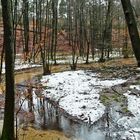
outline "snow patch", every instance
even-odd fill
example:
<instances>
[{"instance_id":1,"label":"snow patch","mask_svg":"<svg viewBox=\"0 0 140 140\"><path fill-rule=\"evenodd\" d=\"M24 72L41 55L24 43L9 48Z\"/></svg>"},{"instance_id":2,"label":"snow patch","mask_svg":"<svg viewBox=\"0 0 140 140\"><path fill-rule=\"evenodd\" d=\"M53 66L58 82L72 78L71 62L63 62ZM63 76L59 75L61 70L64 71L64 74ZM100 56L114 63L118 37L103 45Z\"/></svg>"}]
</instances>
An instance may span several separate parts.
<instances>
[{"instance_id":1,"label":"snow patch","mask_svg":"<svg viewBox=\"0 0 140 140\"><path fill-rule=\"evenodd\" d=\"M46 86L46 97L51 99L52 100L59 102L60 107L61 107L73 116L75 116L80 119L81 119L85 122L92 123L98 120L104 114L105 106L101 103L99 99L100 95L99 96L100 91L104 88L110 87L125 82L126 80L119 79L107 80L102 80L97 73L94 73L90 71L86 71L80 70L78 71L68 71L60 73L56 73L51 75L45 76L42 77L41 81L43 86Z\"/></svg>"},{"instance_id":2,"label":"snow patch","mask_svg":"<svg viewBox=\"0 0 140 140\"><path fill-rule=\"evenodd\" d=\"M18 70L20 70L30 68L40 67L42 65L36 64L34 64L30 63L32 64L27 63L29 64L23 63L15 63L15 68L13 69ZM5 64L3 64L2 73L5 73Z\"/></svg>"},{"instance_id":3,"label":"snow patch","mask_svg":"<svg viewBox=\"0 0 140 140\"><path fill-rule=\"evenodd\" d=\"M122 135L121 139L126 140L129 138L131 140L139 140L140 138L140 98L138 96L131 94L130 95L131 91L129 89L128 92L124 94L127 98L128 102L128 110L132 112L131 113L135 116L125 116L120 119L117 121L118 125L123 127L126 130ZM131 85L130 88L131 90L136 89L140 91L140 86L138 85Z\"/></svg>"}]
</instances>

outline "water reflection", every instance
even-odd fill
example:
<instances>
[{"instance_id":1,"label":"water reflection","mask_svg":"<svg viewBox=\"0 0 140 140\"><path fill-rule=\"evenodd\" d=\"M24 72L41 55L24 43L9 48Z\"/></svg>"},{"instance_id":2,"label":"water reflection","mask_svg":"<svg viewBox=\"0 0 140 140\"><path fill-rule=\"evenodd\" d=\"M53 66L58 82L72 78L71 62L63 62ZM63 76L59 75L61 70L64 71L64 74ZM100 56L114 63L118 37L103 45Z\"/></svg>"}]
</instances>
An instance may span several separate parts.
<instances>
[{"instance_id":1,"label":"water reflection","mask_svg":"<svg viewBox=\"0 0 140 140\"><path fill-rule=\"evenodd\" d=\"M78 139L83 140L104 140L105 138L103 133L95 128L90 128L86 125L85 124L81 124L73 123L71 125L71 121L66 118L62 116L61 119L61 128L63 129L64 133L68 133L72 136Z\"/></svg>"},{"instance_id":2,"label":"water reflection","mask_svg":"<svg viewBox=\"0 0 140 140\"><path fill-rule=\"evenodd\" d=\"M18 109L21 105L21 108L18 114L18 122L19 126L21 124L26 127L30 123L32 123L35 128L38 128L43 130L54 129L52 130L62 131L67 137L71 137L72 140L76 139L81 140L112 140L111 135L110 137L110 132L104 130L105 126L106 120L99 122L96 124L92 126L88 125L89 124L78 123L74 121L71 118L65 117L68 116L62 113L64 112L52 104L41 94L43 89L39 85L39 77L35 77L32 79L27 75L26 80L19 85L17 86L17 90L19 94L20 92L19 99L19 103L17 107ZM20 76L25 78L25 73L24 76ZM27 85L25 86L19 86L21 85ZM19 82L20 80L21 79L17 80ZM99 128L104 128L102 129Z\"/></svg>"},{"instance_id":3,"label":"water reflection","mask_svg":"<svg viewBox=\"0 0 140 140\"><path fill-rule=\"evenodd\" d=\"M59 108L53 106L47 99L42 97L43 96L39 96L39 92L37 95L38 90L37 92L34 88L33 93L33 100L32 111L34 115L34 127L45 130L50 129L62 131L66 136L71 137L71 139L86 140L111 140L110 134L101 132L97 127L93 126L92 127L87 124L79 123L77 123L67 117L61 112ZM30 100L26 100L23 105L22 109L26 111L30 112L30 108L29 104ZM22 122L24 121L20 118L19 122L23 121Z\"/></svg>"}]
</instances>

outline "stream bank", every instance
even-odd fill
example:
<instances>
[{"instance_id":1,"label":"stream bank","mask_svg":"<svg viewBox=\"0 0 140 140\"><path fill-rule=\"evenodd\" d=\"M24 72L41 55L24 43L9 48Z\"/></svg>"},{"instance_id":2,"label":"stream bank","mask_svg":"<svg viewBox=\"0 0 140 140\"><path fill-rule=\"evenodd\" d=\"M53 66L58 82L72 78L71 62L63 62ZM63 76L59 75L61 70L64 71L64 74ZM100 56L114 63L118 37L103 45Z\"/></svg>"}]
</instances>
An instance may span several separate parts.
<instances>
[{"instance_id":1,"label":"stream bank","mask_svg":"<svg viewBox=\"0 0 140 140\"><path fill-rule=\"evenodd\" d=\"M41 86L37 89L33 89L33 98L32 100L34 105L32 109L33 109L33 113L35 118L33 118L34 122L34 127L37 128L46 130L47 129L53 129L61 131L66 135L82 140L93 140L93 135L95 139L103 140L110 136L106 130L105 122L107 122L107 118L104 122L98 121L105 113L105 108L101 104L99 100L99 95L102 90L106 87L108 88L119 83L124 83L126 80L117 79L101 80L100 75L96 74L91 71L83 71L81 70L73 72L69 71L61 73L54 74L47 76L47 80L41 80ZM23 110L29 112L29 100L24 102L23 106ZM61 100L64 101L66 108L64 108L63 103L61 105ZM68 83L69 87L62 85ZM47 88L45 93L42 88ZM73 112L75 109L79 109L75 113ZM24 123L24 118L20 122ZM101 126L103 126L104 129L101 129ZM78 79L77 83L75 79ZM55 82L54 84L50 81ZM69 100L67 100L67 95L68 97ZM64 82L62 77L64 77ZM77 104L74 106L75 102ZM26 119L28 117L25 115ZM70 108L67 106L70 105ZM66 103L65 101L66 98ZM71 109L69 110L66 109ZM71 97L72 94L72 98ZM71 100L72 99L72 103Z\"/></svg>"},{"instance_id":2,"label":"stream bank","mask_svg":"<svg viewBox=\"0 0 140 140\"><path fill-rule=\"evenodd\" d=\"M48 95L51 94L47 92L55 89L50 87L48 82L42 87L46 89L47 96L46 97L43 91L43 98L38 98L34 93L34 113L35 119L33 122L33 127L37 129L42 129L45 133L49 129L54 129L60 131L72 140L76 139L85 140L94 140L93 138L100 140L139 140L139 126L140 126L138 122L140 117L139 116L139 88L139 80L140 82L139 73L140 73L138 69L128 67L124 69L117 68L112 70L112 68L106 69L105 68L104 72L98 71L99 75L97 76L104 80L102 81L110 80L116 75L116 77L122 75L123 78L127 79L127 81L119 84L120 85L112 85L108 88L105 87L100 91L99 96L94 97L94 101L99 98L100 103L105 106L103 113L99 119L92 124L86 123L79 123L84 121L89 123L89 120L82 120L77 122L73 117L67 117L70 113L65 116L63 113L63 107L61 111L56 109L56 106L54 106L47 101L48 99L53 102L56 96L53 96L53 100L50 100ZM85 87L89 85L85 81L91 81L91 79L96 77L96 75L91 73L86 75L88 80L82 79L84 85L80 94L81 95L87 98L89 93L88 91L84 92ZM62 88L63 84L68 82L63 82L59 76L60 81L56 80L59 84L59 88L55 85L57 91L60 91L61 95L63 95ZM132 100L137 101L138 108L135 108L134 102L131 106ZM97 86L95 89L99 89L99 80L95 80ZM28 107L28 99L24 106L24 108ZM89 107L86 106L82 106L82 111ZM21 124L25 124L24 119L19 121ZM58 104L60 101L65 99L64 95L59 102L55 102ZM77 81L73 79L74 83L81 89L79 85L74 82ZM29 111L25 109L25 117L27 117L26 111ZM53 74L51 75L55 77L57 75ZM57 97L60 97L59 94L57 93ZM77 75L81 75L78 71ZM88 78L91 74L92 78ZM55 86L51 82L50 85ZM68 75L72 77L72 74ZM83 75L82 73L82 77L86 77ZM52 118L48 118L49 115ZM43 108L43 103L45 108ZM75 99L80 101L77 98ZM81 78L77 78L78 80ZM91 103L94 104L95 102ZM92 83L92 86L94 87ZM91 71L94 72L96 71ZM135 114L134 112L135 109Z\"/></svg>"}]
</instances>

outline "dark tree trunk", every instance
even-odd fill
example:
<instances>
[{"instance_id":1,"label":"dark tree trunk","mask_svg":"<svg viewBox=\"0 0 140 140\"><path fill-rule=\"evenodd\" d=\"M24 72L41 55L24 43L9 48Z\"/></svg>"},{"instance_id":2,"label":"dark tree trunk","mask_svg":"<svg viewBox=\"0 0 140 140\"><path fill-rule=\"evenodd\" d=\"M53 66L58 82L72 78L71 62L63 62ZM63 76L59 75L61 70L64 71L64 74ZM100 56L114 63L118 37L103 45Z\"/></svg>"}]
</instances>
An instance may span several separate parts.
<instances>
[{"instance_id":1,"label":"dark tree trunk","mask_svg":"<svg viewBox=\"0 0 140 140\"><path fill-rule=\"evenodd\" d=\"M55 24L55 4L54 0L52 2L52 32L51 45L51 59L53 60L54 59L53 54L54 48L55 34L55 28L54 30Z\"/></svg>"},{"instance_id":2,"label":"dark tree trunk","mask_svg":"<svg viewBox=\"0 0 140 140\"><path fill-rule=\"evenodd\" d=\"M90 46L89 41L87 41L87 49L86 60L86 64L89 64L89 58Z\"/></svg>"},{"instance_id":3,"label":"dark tree trunk","mask_svg":"<svg viewBox=\"0 0 140 140\"><path fill-rule=\"evenodd\" d=\"M138 65L139 68L140 66L140 40L138 31L136 22L134 16L133 10L130 0L121 0L125 16L125 17L129 31L130 36L133 49Z\"/></svg>"},{"instance_id":4,"label":"dark tree trunk","mask_svg":"<svg viewBox=\"0 0 140 140\"><path fill-rule=\"evenodd\" d=\"M56 64L56 55L57 41L57 26L58 22L57 17L58 19L57 15L58 13L57 8L58 4L58 0L53 0L52 3L52 33L51 48L51 59L54 60L54 64Z\"/></svg>"},{"instance_id":5,"label":"dark tree trunk","mask_svg":"<svg viewBox=\"0 0 140 140\"><path fill-rule=\"evenodd\" d=\"M2 13L3 17L4 33L4 45L5 53L5 57L6 75L5 73L6 81L6 92L5 105L4 122L2 134L1 140L13 140L15 139L14 130L14 100L15 102L14 95L15 95L14 86L14 51L13 33L12 13L11 6L11 0L1 0L2 4Z\"/></svg>"},{"instance_id":6,"label":"dark tree trunk","mask_svg":"<svg viewBox=\"0 0 140 140\"><path fill-rule=\"evenodd\" d=\"M67 10L67 18L68 22L67 20L68 24L68 36L69 44L71 47L72 41L72 12L71 5L72 7L72 2L73 1L69 0L68 0L67 4L68 2L67 8L68 12Z\"/></svg>"},{"instance_id":7,"label":"dark tree trunk","mask_svg":"<svg viewBox=\"0 0 140 140\"><path fill-rule=\"evenodd\" d=\"M47 6L46 4L45 14L46 16L44 20L45 28L44 37L43 42L43 46L41 48L41 57L43 65L43 75L47 75L51 74L50 63L50 37L47 32L47 26L49 23L49 19L50 21L49 16L49 7L50 9L48 0L47 1Z\"/></svg>"},{"instance_id":8,"label":"dark tree trunk","mask_svg":"<svg viewBox=\"0 0 140 140\"><path fill-rule=\"evenodd\" d=\"M54 64L56 65L57 64L56 60L56 56L57 42L57 36L58 28L57 30L58 26L58 13L57 9L58 5L58 0L55 1L54 14L54 18L55 22L54 29Z\"/></svg>"},{"instance_id":9,"label":"dark tree trunk","mask_svg":"<svg viewBox=\"0 0 140 140\"><path fill-rule=\"evenodd\" d=\"M2 47L1 56L0 71L0 82L2 82L2 70L3 64L4 52L4 47Z\"/></svg>"},{"instance_id":10,"label":"dark tree trunk","mask_svg":"<svg viewBox=\"0 0 140 140\"><path fill-rule=\"evenodd\" d=\"M25 55L25 60L29 59L28 58L29 48L29 16L28 18L29 14L28 16L29 6L29 2L27 0L23 0L24 11L23 16L24 31L24 39L25 45L24 49Z\"/></svg>"}]
</instances>

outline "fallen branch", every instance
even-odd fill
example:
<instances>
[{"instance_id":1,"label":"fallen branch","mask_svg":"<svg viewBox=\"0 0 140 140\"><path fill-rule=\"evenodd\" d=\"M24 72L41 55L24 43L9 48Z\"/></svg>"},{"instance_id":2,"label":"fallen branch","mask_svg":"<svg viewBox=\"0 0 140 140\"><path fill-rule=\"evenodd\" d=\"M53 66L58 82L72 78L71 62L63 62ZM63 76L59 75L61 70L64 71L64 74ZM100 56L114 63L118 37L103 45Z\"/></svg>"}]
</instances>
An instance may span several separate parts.
<instances>
[{"instance_id":1,"label":"fallen branch","mask_svg":"<svg viewBox=\"0 0 140 140\"><path fill-rule=\"evenodd\" d=\"M120 95L121 95L119 92L112 87L110 88L116 93Z\"/></svg>"},{"instance_id":2,"label":"fallen branch","mask_svg":"<svg viewBox=\"0 0 140 140\"><path fill-rule=\"evenodd\" d=\"M16 86L20 87L24 87L37 88L45 88L43 86L37 85L28 85L16 84Z\"/></svg>"}]
</instances>

